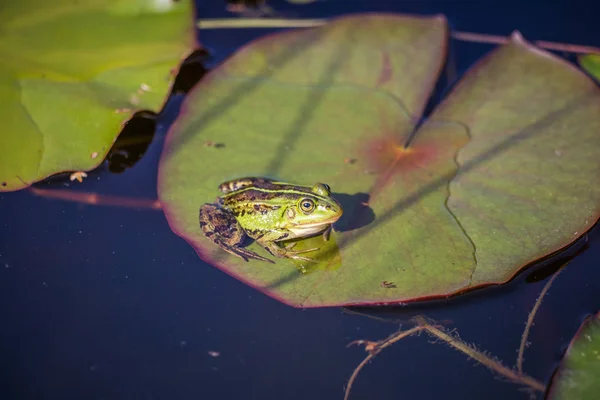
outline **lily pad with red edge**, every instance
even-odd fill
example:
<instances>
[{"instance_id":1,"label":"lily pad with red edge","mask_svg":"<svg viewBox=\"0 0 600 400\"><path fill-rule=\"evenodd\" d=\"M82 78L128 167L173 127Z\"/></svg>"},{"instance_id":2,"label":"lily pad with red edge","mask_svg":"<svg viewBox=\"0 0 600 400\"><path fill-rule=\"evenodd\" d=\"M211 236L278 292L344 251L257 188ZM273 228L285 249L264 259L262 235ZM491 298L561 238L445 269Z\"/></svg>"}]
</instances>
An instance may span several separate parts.
<instances>
[{"instance_id":1,"label":"lily pad with red edge","mask_svg":"<svg viewBox=\"0 0 600 400\"><path fill-rule=\"evenodd\" d=\"M559 369L553 379L548 398L552 400L569 400L573 399L584 400L593 400L597 399L600 392L600 381L598 378L600 375L600 312L586 319L573 339L566 352Z\"/></svg>"},{"instance_id":2,"label":"lily pad with red edge","mask_svg":"<svg viewBox=\"0 0 600 400\"><path fill-rule=\"evenodd\" d=\"M176 123L169 132L159 166L159 196L171 228L193 246L203 260L288 305L303 307L398 303L452 295L475 287L506 282L527 264L568 246L597 221L600 214L600 187L594 184L600 177L600 90L587 76L568 63L525 42L518 34L476 63L422 125L413 133L444 63L448 33L446 19L370 13L337 18L323 26L268 35L244 47L204 78L187 99ZM253 174L301 184L328 183L345 209L329 244L318 237L299 242L299 248L323 247L310 255L317 260L316 266L304 268L286 259L275 259L276 265L255 261L247 263L224 252L202 235L198 223L198 207L215 200L220 182ZM270 256L254 242L248 248L264 256Z\"/></svg>"},{"instance_id":3,"label":"lily pad with red edge","mask_svg":"<svg viewBox=\"0 0 600 400\"><path fill-rule=\"evenodd\" d=\"M90 170L100 164L126 121L139 109L157 110L165 101L178 64L196 46L193 27L192 6L189 1L119 0L72 1L11 0L3 2L0 17L0 114L2 130L0 137L0 191L18 190L53 174L66 171Z\"/></svg>"},{"instance_id":4,"label":"lily pad with red edge","mask_svg":"<svg viewBox=\"0 0 600 400\"><path fill-rule=\"evenodd\" d=\"M585 55L580 55L578 58L579 63L584 70L585 70L597 80L600 82L600 54L587 54Z\"/></svg>"}]
</instances>

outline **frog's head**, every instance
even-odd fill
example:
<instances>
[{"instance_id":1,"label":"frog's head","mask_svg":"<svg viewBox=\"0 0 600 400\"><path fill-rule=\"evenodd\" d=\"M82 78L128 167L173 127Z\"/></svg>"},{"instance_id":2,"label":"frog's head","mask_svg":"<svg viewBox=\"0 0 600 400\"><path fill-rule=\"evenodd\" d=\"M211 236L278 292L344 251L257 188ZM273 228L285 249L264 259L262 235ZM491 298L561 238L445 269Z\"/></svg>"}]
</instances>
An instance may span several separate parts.
<instances>
[{"instance_id":1,"label":"frog's head","mask_svg":"<svg viewBox=\"0 0 600 400\"><path fill-rule=\"evenodd\" d=\"M343 210L339 202L334 199L331 195L331 191L328 185L322 183L318 183L309 191L297 193L295 200L285 211L284 215L287 220L287 226L289 230L293 232L296 237L304 237L321 231L336 221L342 216Z\"/></svg>"}]
</instances>

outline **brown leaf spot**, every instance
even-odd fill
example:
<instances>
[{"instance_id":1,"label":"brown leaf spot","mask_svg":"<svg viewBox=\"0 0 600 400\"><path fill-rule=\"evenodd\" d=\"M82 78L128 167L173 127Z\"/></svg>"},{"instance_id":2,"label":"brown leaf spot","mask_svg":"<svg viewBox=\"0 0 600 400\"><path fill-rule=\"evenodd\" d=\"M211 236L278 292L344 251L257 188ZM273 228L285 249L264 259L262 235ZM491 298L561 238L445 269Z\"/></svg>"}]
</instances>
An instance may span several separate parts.
<instances>
[{"instance_id":1,"label":"brown leaf spot","mask_svg":"<svg viewBox=\"0 0 600 400\"><path fill-rule=\"evenodd\" d=\"M434 162L435 162L439 151L435 143L422 143L418 146L406 147L395 138L389 136L376 138L367 143L365 152L369 168L368 169L380 175L380 180L386 181L396 174L406 174L415 170L426 168Z\"/></svg>"}]
</instances>

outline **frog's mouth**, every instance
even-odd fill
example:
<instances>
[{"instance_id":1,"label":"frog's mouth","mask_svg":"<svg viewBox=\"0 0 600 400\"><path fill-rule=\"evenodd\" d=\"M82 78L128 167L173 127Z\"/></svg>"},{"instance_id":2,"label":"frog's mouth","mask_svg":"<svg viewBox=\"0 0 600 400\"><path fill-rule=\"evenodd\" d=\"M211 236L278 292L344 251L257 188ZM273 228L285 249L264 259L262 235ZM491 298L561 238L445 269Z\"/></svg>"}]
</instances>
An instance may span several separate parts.
<instances>
[{"instance_id":1,"label":"frog's mouth","mask_svg":"<svg viewBox=\"0 0 600 400\"><path fill-rule=\"evenodd\" d=\"M293 226L289 228L296 236L300 235L302 236L307 235L325 230L327 227L335 222L339 219L338 215L327 220L323 220L313 223L293 224Z\"/></svg>"},{"instance_id":2,"label":"frog's mouth","mask_svg":"<svg viewBox=\"0 0 600 400\"><path fill-rule=\"evenodd\" d=\"M302 237L311 235L322 231L326 229L330 224L323 222L318 223L301 225L295 225L289 228L293 233L296 237Z\"/></svg>"},{"instance_id":3,"label":"frog's mouth","mask_svg":"<svg viewBox=\"0 0 600 400\"><path fill-rule=\"evenodd\" d=\"M322 220L312 223L301 222L299 223L294 223L294 228L298 228L300 229L304 228L309 229L314 229L320 227L325 227L328 225L335 223L342 216L340 215L336 215L328 219Z\"/></svg>"}]
</instances>

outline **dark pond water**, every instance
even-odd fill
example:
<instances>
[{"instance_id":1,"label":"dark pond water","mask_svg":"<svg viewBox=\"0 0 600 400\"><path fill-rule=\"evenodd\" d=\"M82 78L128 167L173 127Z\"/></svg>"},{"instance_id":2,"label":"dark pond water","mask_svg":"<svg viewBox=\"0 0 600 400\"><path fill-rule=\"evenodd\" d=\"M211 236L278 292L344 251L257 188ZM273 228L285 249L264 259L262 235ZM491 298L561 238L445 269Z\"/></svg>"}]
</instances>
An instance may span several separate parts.
<instances>
[{"instance_id":1,"label":"dark pond water","mask_svg":"<svg viewBox=\"0 0 600 400\"><path fill-rule=\"evenodd\" d=\"M0 195L0 399L141 399L341 399L347 379L365 354L362 348L345 346L355 339L382 339L395 331L399 325L345 313L338 308L299 310L280 304L201 261L189 245L170 231L162 212L139 208L93 206L47 199L25 191ZM327 17L349 12L373 10L426 14L444 13L456 30L505 35L518 28L527 38L600 46L599 10L577 8L574 1L549 2L528 6L489 1L359 1L337 0L301 6L278 1L270 4L282 14L297 17ZM423 335L407 339L387 349L362 371L354 387L352 399L444 398L461 399L529 399L529 394L456 351ZM422 313L457 331L464 340L492 353L510 367L515 365L518 346L527 316L545 282L543 270L531 269L520 275L510 284L419 306L389 308L383 311L362 310L372 315L405 321ZM565 271L558 277L540 309L526 353L525 372L547 384L568 342L585 316L600 308L600 235L597 229ZM90 174L83 184L69 184L66 178L36 185L40 188L62 188L135 198L156 199L156 167L166 129L178 110L176 98L159 118L157 133L141 160L120 174L109 172L123 170L116 155L110 168L106 164ZM200 39L210 51L209 67L222 60L243 44L268 30L205 30ZM458 42L452 46L460 73L492 46ZM203 18L227 17L221 1L206 1L198 6Z\"/></svg>"}]
</instances>

